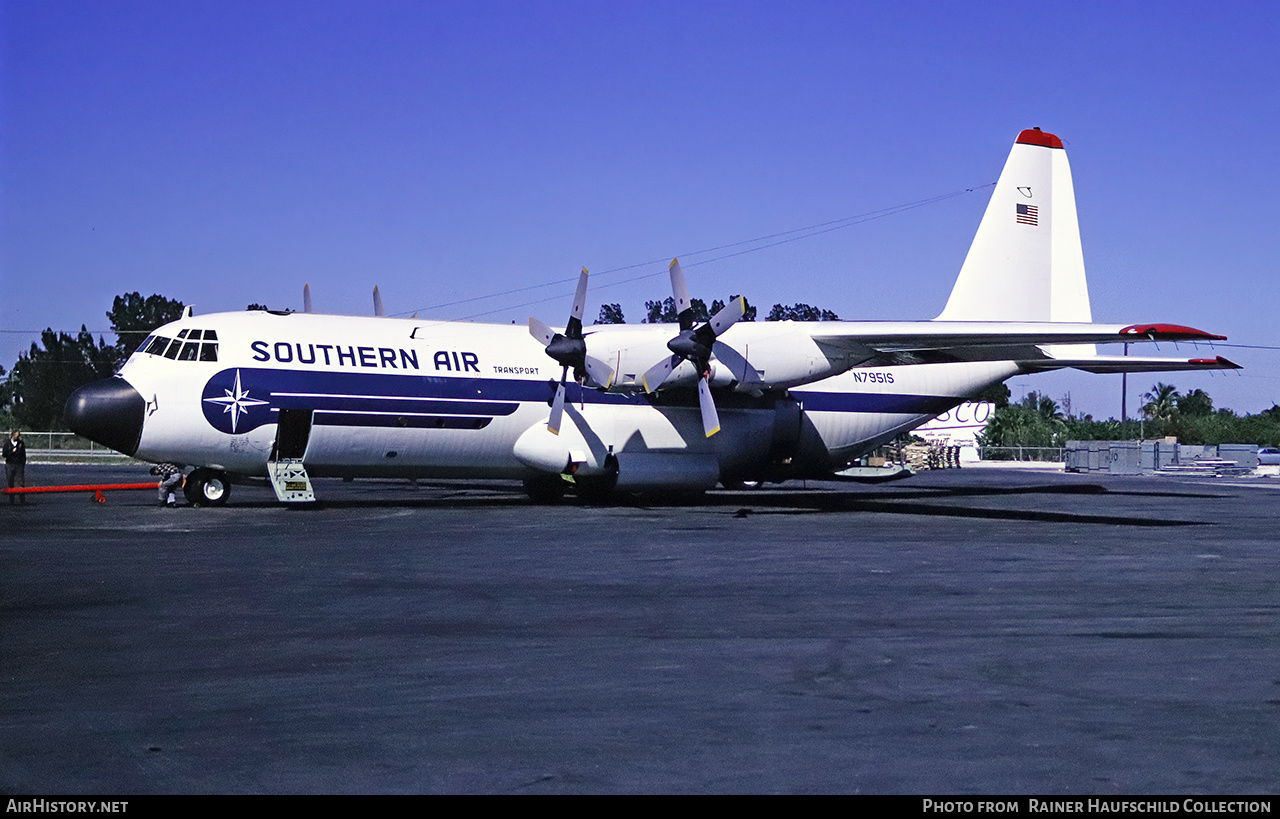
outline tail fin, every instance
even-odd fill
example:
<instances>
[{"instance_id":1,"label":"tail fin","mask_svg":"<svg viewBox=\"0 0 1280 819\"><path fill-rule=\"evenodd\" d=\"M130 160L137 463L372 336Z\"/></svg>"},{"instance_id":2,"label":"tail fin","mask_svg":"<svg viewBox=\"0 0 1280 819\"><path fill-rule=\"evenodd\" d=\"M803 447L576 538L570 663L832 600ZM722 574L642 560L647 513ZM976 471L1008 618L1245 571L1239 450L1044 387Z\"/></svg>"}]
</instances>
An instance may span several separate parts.
<instances>
[{"instance_id":1,"label":"tail fin","mask_svg":"<svg viewBox=\"0 0 1280 819\"><path fill-rule=\"evenodd\" d=\"M1061 139L1036 129L1021 131L1011 151L940 320L975 321L1040 321L1091 322L1091 316L1071 174Z\"/></svg>"}]
</instances>

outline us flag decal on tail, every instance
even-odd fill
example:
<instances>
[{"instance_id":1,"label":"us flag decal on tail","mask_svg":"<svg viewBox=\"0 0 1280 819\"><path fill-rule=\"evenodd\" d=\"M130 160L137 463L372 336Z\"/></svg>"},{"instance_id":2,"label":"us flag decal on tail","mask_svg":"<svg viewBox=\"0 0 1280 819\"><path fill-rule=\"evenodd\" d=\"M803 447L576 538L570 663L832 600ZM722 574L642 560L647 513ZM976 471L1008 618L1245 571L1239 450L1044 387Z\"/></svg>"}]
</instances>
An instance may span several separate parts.
<instances>
[{"instance_id":1,"label":"us flag decal on tail","mask_svg":"<svg viewBox=\"0 0 1280 819\"><path fill-rule=\"evenodd\" d=\"M1038 207L1032 205L1016 204L1016 223L1021 224L1030 225L1034 226L1038 225Z\"/></svg>"}]
</instances>

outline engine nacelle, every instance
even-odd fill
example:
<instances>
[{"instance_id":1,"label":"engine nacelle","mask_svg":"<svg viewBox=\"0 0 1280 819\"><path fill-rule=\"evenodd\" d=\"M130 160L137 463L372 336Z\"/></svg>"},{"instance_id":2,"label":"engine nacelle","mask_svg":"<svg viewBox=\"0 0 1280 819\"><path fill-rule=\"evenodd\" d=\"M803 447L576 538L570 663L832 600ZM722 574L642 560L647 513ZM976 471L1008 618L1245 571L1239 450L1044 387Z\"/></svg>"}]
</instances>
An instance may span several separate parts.
<instances>
[{"instance_id":1,"label":"engine nacelle","mask_svg":"<svg viewBox=\"0 0 1280 819\"><path fill-rule=\"evenodd\" d=\"M714 487L720 478L719 462L715 454L690 452L625 452L617 455L617 477L615 488L625 490L664 489L693 490L706 490Z\"/></svg>"},{"instance_id":2,"label":"engine nacelle","mask_svg":"<svg viewBox=\"0 0 1280 819\"><path fill-rule=\"evenodd\" d=\"M704 490L714 487L721 474L720 460L715 447L703 435L696 409L681 408L657 417L647 410L635 412L633 420L645 422L640 426L628 425L629 413L615 417L613 427L617 440L603 440L593 428L579 429L583 416L565 413L559 435L550 432L542 420L521 433L512 452L524 466L551 475L568 475L625 490L665 489Z\"/></svg>"},{"instance_id":3,"label":"engine nacelle","mask_svg":"<svg viewBox=\"0 0 1280 819\"><path fill-rule=\"evenodd\" d=\"M570 417L566 415L562 422L559 435L550 432L545 421L538 422L525 431L517 440L513 449L514 456L524 465L539 471L553 474L606 475L612 471L612 460L607 450L597 437L590 443Z\"/></svg>"},{"instance_id":4,"label":"engine nacelle","mask_svg":"<svg viewBox=\"0 0 1280 819\"><path fill-rule=\"evenodd\" d=\"M854 363L843 357L831 358L796 322L739 322L727 330L713 345L711 387L733 386L744 392L786 388L812 382L847 370ZM655 364L672 355L665 343L679 331L674 325L662 325L670 328L670 335L657 333L653 326L642 327L612 325L595 327L585 338L588 354L605 362L616 371L612 390L629 391L644 389L640 378ZM695 385L699 375L692 365L685 361L679 364L664 381L664 388Z\"/></svg>"}]
</instances>

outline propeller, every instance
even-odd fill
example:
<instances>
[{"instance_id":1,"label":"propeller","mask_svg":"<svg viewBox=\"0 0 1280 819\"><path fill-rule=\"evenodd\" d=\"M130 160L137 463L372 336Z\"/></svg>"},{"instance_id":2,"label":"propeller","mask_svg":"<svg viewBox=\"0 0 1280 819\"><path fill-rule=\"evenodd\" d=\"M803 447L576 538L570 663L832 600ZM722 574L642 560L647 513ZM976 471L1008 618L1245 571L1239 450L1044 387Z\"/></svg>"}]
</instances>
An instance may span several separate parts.
<instances>
[{"instance_id":1,"label":"propeller","mask_svg":"<svg viewBox=\"0 0 1280 819\"><path fill-rule=\"evenodd\" d=\"M303 294L303 313L312 313L312 307L311 296L309 288L309 284L304 283Z\"/></svg>"},{"instance_id":2,"label":"propeller","mask_svg":"<svg viewBox=\"0 0 1280 819\"><path fill-rule=\"evenodd\" d=\"M587 355L582 320L587 290L588 272L585 266L581 272L569 320L563 333L557 333L552 328L535 318L529 318L530 333L546 347L546 354L563 366L561 379L556 391L547 425L549 431L558 436L563 413L567 376L572 367L576 381L582 381L588 378L596 384L607 389L612 383L614 370L603 362Z\"/></svg>"},{"instance_id":3,"label":"propeller","mask_svg":"<svg viewBox=\"0 0 1280 819\"><path fill-rule=\"evenodd\" d=\"M382 317L385 315L382 302L381 296L377 285L375 285L372 293L374 308L374 315L377 317Z\"/></svg>"},{"instance_id":4,"label":"propeller","mask_svg":"<svg viewBox=\"0 0 1280 819\"><path fill-rule=\"evenodd\" d=\"M642 383L646 391L651 393L659 389L675 368L683 361L690 361L699 377L698 391L702 422L706 437L710 437L720 431L718 415L709 386L710 362L716 338L744 316L746 306L742 296L734 299L702 325L695 328L688 290L678 260L673 258L669 270L681 332L666 344L674 355L659 362L642 376Z\"/></svg>"}]
</instances>

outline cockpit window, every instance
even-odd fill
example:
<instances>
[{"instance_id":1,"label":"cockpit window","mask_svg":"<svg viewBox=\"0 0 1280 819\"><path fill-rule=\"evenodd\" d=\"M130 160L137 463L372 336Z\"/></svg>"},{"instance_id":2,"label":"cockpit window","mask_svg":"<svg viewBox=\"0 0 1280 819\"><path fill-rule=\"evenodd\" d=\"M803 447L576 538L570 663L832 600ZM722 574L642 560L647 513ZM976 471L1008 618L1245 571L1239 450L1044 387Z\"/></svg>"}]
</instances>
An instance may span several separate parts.
<instances>
[{"instance_id":1,"label":"cockpit window","mask_svg":"<svg viewBox=\"0 0 1280 819\"><path fill-rule=\"evenodd\" d=\"M149 337L139 349L141 353L165 357L172 360L214 362L218 361L217 350L218 346L216 330L181 329L173 339L157 335Z\"/></svg>"}]
</instances>

